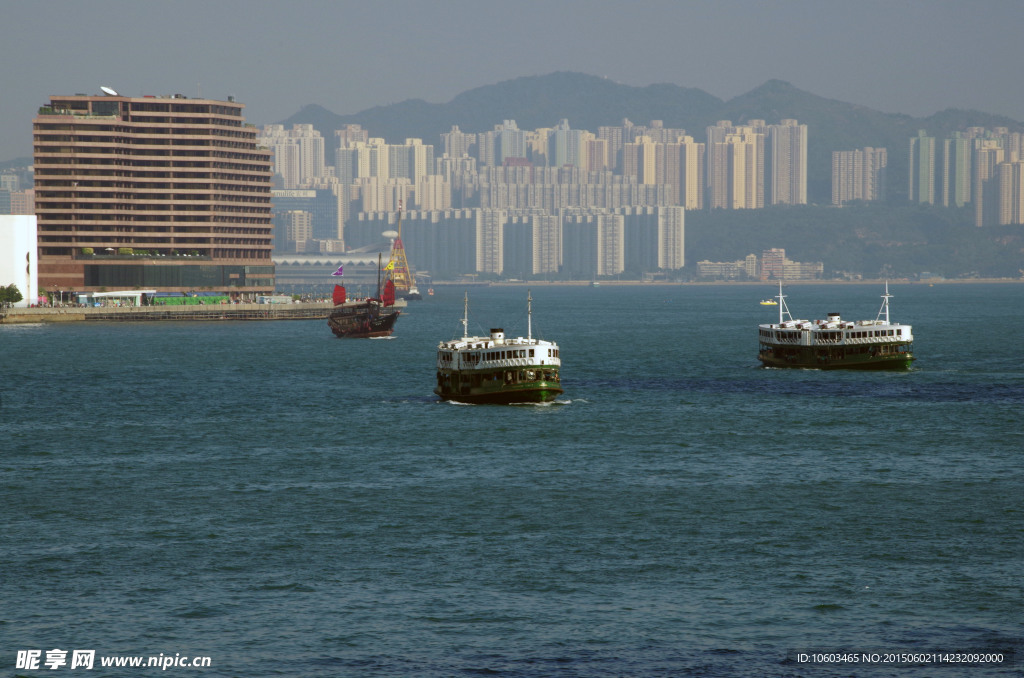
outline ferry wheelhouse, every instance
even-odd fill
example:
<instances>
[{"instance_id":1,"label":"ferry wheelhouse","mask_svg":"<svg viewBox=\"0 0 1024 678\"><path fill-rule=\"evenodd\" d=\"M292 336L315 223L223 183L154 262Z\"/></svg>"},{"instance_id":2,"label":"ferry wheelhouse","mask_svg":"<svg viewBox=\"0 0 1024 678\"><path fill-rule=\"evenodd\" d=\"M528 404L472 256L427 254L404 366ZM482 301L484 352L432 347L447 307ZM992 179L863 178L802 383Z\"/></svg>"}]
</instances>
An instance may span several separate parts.
<instances>
[{"instance_id":1,"label":"ferry wheelhouse","mask_svg":"<svg viewBox=\"0 0 1024 678\"><path fill-rule=\"evenodd\" d=\"M793 319L786 304L781 285L778 293L779 319L777 324L759 324L759 348L758 359L767 367L787 367L821 369L907 369L914 362L912 326L891 322L889 315L889 292L887 282L882 305L874 320L847 321L842 319L839 313L829 313L826 319L813 321Z\"/></svg>"},{"instance_id":2,"label":"ferry wheelhouse","mask_svg":"<svg viewBox=\"0 0 1024 678\"><path fill-rule=\"evenodd\" d=\"M463 321L463 336L459 339L440 342L437 352L436 394L446 400L469 403L487 403L504 404L549 402L564 392L560 384L560 350L558 343L532 338L532 297L528 296L528 325L526 337L506 337L503 328L491 329L489 336L468 336L468 298L467 294Z\"/></svg>"}]
</instances>

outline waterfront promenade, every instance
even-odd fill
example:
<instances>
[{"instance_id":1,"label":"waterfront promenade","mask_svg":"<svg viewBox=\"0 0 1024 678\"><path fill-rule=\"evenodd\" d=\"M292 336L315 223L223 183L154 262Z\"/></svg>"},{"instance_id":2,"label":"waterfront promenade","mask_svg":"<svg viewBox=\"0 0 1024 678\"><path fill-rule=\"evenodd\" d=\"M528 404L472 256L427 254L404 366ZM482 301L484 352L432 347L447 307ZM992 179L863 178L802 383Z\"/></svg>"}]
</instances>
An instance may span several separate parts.
<instances>
[{"instance_id":1,"label":"waterfront promenade","mask_svg":"<svg viewBox=\"0 0 1024 678\"><path fill-rule=\"evenodd\" d=\"M0 324L73 322L90 321L105 321L120 322L169 320L184 321L245 320L281 320L326 319L333 305L330 301L286 304L263 304L255 303L184 306L141 306L8 308L0 310Z\"/></svg>"}]
</instances>

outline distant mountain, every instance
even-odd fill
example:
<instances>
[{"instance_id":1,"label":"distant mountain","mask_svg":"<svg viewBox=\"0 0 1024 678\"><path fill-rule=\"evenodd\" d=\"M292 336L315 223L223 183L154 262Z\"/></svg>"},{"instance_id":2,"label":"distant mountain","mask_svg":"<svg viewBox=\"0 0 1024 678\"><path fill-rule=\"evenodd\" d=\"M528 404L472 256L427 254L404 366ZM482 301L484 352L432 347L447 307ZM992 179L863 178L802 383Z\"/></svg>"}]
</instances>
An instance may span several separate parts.
<instances>
[{"instance_id":1,"label":"distant mountain","mask_svg":"<svg viewBox=\"0 0 1024 678\"><path fill-rule=\"evenodd\" d=\"M317 105L307 106L281 123L287 126L294 124L313 124L325 137L347 124L359 124L377 136L398 144L406 138L419 138L429 144L440 145L440 136L456 124L463 132L486 132L508 119L515 120L519 128L527 130L553 126L562 118L568 119L573 128L596 131L598 126L619 125L625 117L637 124L646 124L653 119L663 119L666 126L679 127L686 121L714 121L716 113L724 105L721 100L698 89L665 84L636 87L618 84L600 77L575 73L558 72L549 75L525 77L472 89L443 104L432 104L419 100L409 100L387 106L376 107L351 115L337 115Z\"/></svg>"},{"instance_id":2,"label":"distant mountain","mask_svg":"<svg viewBox=\"0 0 1024 678\"><path fill-rule=\"evenodd\" d=\"M554 126L561 119L567 119L573 128L596 131L599 126L620 125L625 117L642 126L657 118L667 127L683 128L698 141L706 140L706 127L722 119L741 125L750 119L764 119L769 125L791 117L808 126L808 200L825 204L831 200L831 152L838 150L853 150L868 146L888 149L888 189L891 196L906 195L908 139L922 129L938 139L970 126L1004 127L1023 132L1022 122L982 112L951 109L923 118L879 112L866 107L813 95L780 80L771 80L749 92L725 102L699 89L664 84L636 87L581 73L557 72L548 75L525 77L471 89L440 105L416 99L369 109L350 115L338 115L317 105L307 105L281 124L311 124L327 138L346 124L359 124L372 134L397 144L409 137L440 147L440 136L457 124L463 132L486 132L510 118L523 130Z\"/></svg>"}]
</instances>

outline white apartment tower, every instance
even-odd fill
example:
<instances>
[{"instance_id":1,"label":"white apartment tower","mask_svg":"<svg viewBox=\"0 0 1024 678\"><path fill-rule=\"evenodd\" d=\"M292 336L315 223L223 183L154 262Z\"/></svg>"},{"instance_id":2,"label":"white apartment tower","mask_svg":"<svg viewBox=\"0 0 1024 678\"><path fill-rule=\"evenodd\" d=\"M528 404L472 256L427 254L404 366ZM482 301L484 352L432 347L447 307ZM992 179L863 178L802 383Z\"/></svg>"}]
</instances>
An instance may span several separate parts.
<instances>
[{"instance_id":1,"label":"white apartment tower","mask_svg":"<svg viewBox=\"0 0 1024 678\"><path fill-rule=\"evenodd\" d=\"M560 215L533 215L532 220L532 274L557 273L561 264L562 254L562 221Z\"/></svg>"},{"instance_id":2,"label":"white apartment tower","mask_svg":"<svg viewBox=\"0 0 1024 678\"><path fill-rule=\"evenodd\" d=\"M503 210L485 209L476 210L476 271L482 273L502 274L504 265L504 226L507 219L507 212Z\"/></svg>"},{"instance_id":3,"label":"white apartment tower","mask_svg":"<svg viewBox=\"0 0 1024 678\"><path fill-rule=\"evenodd\" d=\"M295 124L291 130L285 130L283 125L274 124L266 126L258 140L259 144L272 150L274 161L274 171L282 177L283 188L290 189L304 187L327 174L325 156L324 140L318 131L310 124Z\"/></svg>"},{"instance_id":4,"label":"white apartment tower","mask_svg":"<svg viewBox=\"0 0 1024 678\"><path fill-rule=\"evenodd\" d=\"M870 201L883 199L885 195L885 184L887 160L887 151L883 148L866 147L859 150L833 152L832 173L832 204L838 206L854 200Z\"/></svg>"},{"instance_id":5,"label":"white apartment tower","mask_svg":"<svg viewBox=\"0 0 1024 678\"><path fill-rule=\"evenodd\" d=\"M760 208L764 206L764 159L765 137L755 125L733 126L730 121L719 121L716 125L708 128L707 168L708 208L743 209Z\"/></svg>"},{"instance_id":6,"label":"white apartment tower","mask_svg":"<svg viewBox=\"0 0 1024 678\"><path fill-rule=\"evenodd\" d=\"M770 184L770 195L768 201L770 205L787 204L807 204L807 126L799 124L793 119L782 119L780 125L768 125L768 139L770 166L767 171Z\"/></svg>"},{"instance_id":7,"label":"white apartment tower","mask_svg":"<svg viewBox=\"0 0 1024 678\"><path fill-rule=\"evenodd\" d=\"M624 216L620 214L605 213L597 215L596 224L597 265L596 270L597 276L616 275L624 270L625 255L624 246L625 242L624 221Z\"/></svg>"},{"instance_id":8,"label":"white apartment tower","mask_svg":"<svg viewBox=\"0 0 1024 678\"><path fill-rule=\"evenodd\" d=\"M663 269L669 269L673 270L683 268L685 262L684 255L685 211L683 207L659 207L658 212L658 268Z\"/></svg>"}]
</instances>

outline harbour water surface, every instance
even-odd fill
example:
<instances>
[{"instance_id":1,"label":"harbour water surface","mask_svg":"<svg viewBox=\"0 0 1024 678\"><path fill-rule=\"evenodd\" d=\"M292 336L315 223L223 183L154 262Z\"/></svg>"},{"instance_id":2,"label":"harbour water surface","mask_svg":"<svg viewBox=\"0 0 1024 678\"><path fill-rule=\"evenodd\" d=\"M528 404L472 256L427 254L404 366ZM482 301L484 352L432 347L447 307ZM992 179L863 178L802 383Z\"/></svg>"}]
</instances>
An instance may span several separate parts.
<instances>
[{"instance_id":1,"label":"harbour water surface","mask_svg":"<svg viewBox=\"0 0 1024 678\"><path fill-rule=\"evenodd\" d=\"M210 656L207 669L170 668L165 673L222 676L841 676L1022 675L1024 374L1021 285L892 285L892 319L914 325L916 364L908 373L855 373L762 369L757 362L757 324L777 318L777 308L758 305L771 286L533 288L533 332L562 345L564 397L546 406L466 406L439 402L432 394L436 343L460 333L464 289L448 288L409 306L389 340L337 340L322 321L33 325L0 327L0 674L59 675L71 670L16 670L18 650L93 649L100 655ZM789 307L797 317L875 318L883 289L872 285L810 285L787 288ZM1008 659L999 666L809 665L796 657L813 652L1002 652ZM526 334L525 288L471 288L471 333L502 326L512 336Z\"/></svg>"}]
</instances>

